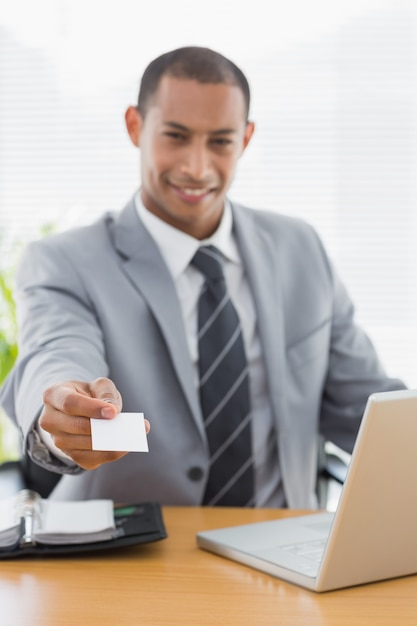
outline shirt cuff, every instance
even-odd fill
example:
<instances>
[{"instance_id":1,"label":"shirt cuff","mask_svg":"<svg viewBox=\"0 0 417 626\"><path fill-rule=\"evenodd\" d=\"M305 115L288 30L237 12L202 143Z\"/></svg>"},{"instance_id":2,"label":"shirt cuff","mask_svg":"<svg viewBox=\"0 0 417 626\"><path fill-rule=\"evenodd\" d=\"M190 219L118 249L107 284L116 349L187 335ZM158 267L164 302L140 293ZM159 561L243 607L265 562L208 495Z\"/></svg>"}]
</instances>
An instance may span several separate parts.
<instances>
[{"instance_id":1,"label":"shirt cuff","mask_svg":"<svg viewBox=\"0 0 417 626\"><path fill-rule=\"evenodd\" d=\"M75 463L71 458L56 447L51 440L52 446L47 445L41 436L41 428L36 420L27 437L27 453L34 463L47 470L63 474L81 474L84 470ZM49 438L45 437L46 441Z\"/></svg>"},{"instance_id":2,"label":"shirt cuff","mask_svg":"<svg viewBox=\"0 0 417 626\"><path fill-rule=\"evenodd\" d=\"M39 435L40 439L54 456L62 460L71 461L69 462L74 463L74 461L54 444L52 437L49 432L45 431L40 425L38 421L36 421L35 427Z\"/></svg>"}]
</instances>

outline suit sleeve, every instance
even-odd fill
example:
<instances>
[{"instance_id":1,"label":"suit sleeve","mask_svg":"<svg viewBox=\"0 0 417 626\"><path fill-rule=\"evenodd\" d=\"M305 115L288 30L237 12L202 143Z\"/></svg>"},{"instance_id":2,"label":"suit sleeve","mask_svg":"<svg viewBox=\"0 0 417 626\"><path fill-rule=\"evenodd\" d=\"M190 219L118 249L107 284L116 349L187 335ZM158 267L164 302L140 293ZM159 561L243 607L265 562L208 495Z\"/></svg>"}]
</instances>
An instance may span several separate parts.
<instances>
[{"instance_id":1,"label":"suit sleeve","mask_svg":"<svg viewBox=\"0 0 417 626\"><path fill-rule=\"evenodd\" d=\"M72 260L66 248L61 250L56 240L52 238L29 244L22 256L16 278L16 297L19 331L19 356L15 366L2 388L0 400L7 414L17 425L23 436L24 447L38 464L48 467L52 464L61 471L73 472L75 468L50 454L33 427L43 406L42 396L45 389L55 383L67 380L80 380L89 381L109 373L105 359L102 335L93 307L83 281L82 272Z\"/></svg>"},{"instance_id":2,"label":"suit sleeve","mask_svg":"<svg viewBox=\"0 0 417 626\"><path fill-rule=\"evenodd\" d=\"M366 332L356 323L354 306L343 284L332 267L333 293L333 309L328 371L324 388L321 412L321 430L325 437L347 451L352 452L354 443L368 397L371 393L401 389L405 387L402 381L388 376L382 364L375 347Z\"/></svg>"}]
</instances>

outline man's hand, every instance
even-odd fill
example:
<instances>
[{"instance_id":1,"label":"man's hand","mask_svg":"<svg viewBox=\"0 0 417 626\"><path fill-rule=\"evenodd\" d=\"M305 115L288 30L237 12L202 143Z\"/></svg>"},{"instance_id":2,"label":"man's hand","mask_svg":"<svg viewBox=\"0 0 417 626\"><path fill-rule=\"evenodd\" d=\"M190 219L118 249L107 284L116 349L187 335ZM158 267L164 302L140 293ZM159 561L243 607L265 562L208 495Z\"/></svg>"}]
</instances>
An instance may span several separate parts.
<instances>
[{"instance_id":1,"label":"man's hand","mask_svg":"<svg viewBox=\"0 0 417 626\"><path fill-rule=\"evenodd\" d=\"M90 418L112 419L122 410L122 398L112 381L106 378L99 378L92 382L68 381L54 385L46 390L43 395L44 408L39 420L40 427L50 433L56 446L75 461L80 467L90 470L95 469L103 464L117 460L125 456L128 452L92 451ZM146 433L150 428L149 422L145 419Z\"/></svg>"}]
</instances>

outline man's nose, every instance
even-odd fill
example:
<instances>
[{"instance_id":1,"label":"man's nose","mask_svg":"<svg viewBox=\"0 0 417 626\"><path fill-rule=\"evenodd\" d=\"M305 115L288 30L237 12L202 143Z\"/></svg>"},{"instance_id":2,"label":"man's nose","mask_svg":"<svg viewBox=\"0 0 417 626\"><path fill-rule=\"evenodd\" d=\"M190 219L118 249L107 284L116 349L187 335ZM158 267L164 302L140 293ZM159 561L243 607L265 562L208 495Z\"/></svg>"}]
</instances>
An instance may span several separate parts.
<instances>
[{"instance_id":1,"label":"man's nose","mask_svg":"<svg viewBox=\"0 0 417 626\"><path fill-rule=\"evenodd\" d=\"M181 168L182 173L187 176L196 181L201 181L205 179L210 172L212 164L211 163L211 155L206 145L196 141L189 145L186 150L183 160Z\"/></svg>"}]
</instances>

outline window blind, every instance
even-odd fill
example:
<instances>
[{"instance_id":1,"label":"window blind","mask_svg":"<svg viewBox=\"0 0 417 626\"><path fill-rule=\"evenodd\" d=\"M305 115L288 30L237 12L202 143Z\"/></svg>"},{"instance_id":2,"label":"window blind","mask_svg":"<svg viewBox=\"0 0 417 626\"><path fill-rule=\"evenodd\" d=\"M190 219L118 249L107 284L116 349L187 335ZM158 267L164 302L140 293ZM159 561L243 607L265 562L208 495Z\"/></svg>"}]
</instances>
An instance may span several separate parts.
<instances>
[{"instance_id":1,"label":"window blind","mask_svg":"<svg viewBox=\"0 0 417 626\"><path fill-rule=\"evenodd\" d=\"M130 144L124 126L124 109L136 100L141 71L154 56L175 46L198 44L211 46L232 58L247 73L253 92L252 116L256 123L256 134L243 158L229 196L247 205L298 216L313 224L327 247L356 304L358 320L374 340L389 373L402 377L409 385L417 385L417 367L413 349L417 344L416 234L417 10L413 2L295 2L290 9L279 1L273 11L269 2L259 2L243 15L241 2L231 1L226 12L220 13L221 2L213 2L214 15L204 20L190 1L178 0L174 8L164 2L164 24L182 18L178 28L159 32L162 27L155 5L153 23L136 2L124 0L115 7L99 9L104 26L94 11L86 12L87 3L61 1L40 3L46 12L24 11L20 20L0 8L0 216L2 267L11 260L13 243L37 237L43 225L51 222L59 230L90 221L106 210L121 208L139 185L139 156ZM189 38L199 24L199 40ZM25 15L33 24L23 29Z\"/></svg>"}]
</instances>

